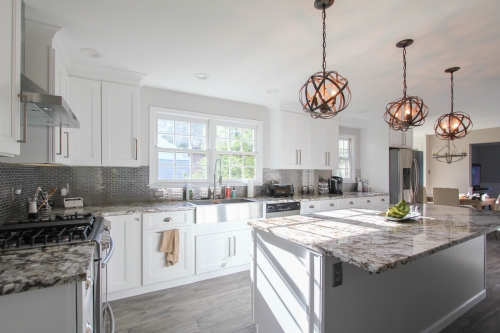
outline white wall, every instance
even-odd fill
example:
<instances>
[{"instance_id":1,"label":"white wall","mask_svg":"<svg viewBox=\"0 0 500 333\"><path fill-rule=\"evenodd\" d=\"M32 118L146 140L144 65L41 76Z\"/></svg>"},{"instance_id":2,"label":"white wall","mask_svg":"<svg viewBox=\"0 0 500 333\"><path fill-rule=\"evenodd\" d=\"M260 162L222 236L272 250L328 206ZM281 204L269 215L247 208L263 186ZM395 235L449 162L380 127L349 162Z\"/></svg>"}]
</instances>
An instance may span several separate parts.
<instances>
[{"instance_id":1,"label":"white wall","mask_svg":"<svg viewBox=\"0 0 500 333\"><path fill-rule=\"evenodd\" d=\"M462 161L449 164L437 161L432 158L432 150L439 150L445 145L444 141L439 139L434 135L426 135L426 155L425 153L427 175L426 182L427 193L431 194L434 187L443 187L458 188L460 193L466 193L470 183L470 174L471 156L469 155ZM485 129L473 130L464 138L459 140L455 140L455 144L460 152L464 147L469 154L471 150L470 144L500 142L500 127Z\"/></svg>"},{"instance_id":2,"label":"white wall","mask_svg":"<svg viewBox=\"0 0 500 333\"><path fill-rule=\"evenodd\" d=\"M179 92L147 87L141 87L141 128L140 133L141 165L145 166L149 165L149 120L150 106L162 107L179 110L213 114L248 119L259 120L263 121L264 140L264 149L266 149L268 127L268 112L266 108L262 106L196 95Z\"/></svg>"},{"instance_id":3,"label":"white wall","mask_svg":"<svg viewBox=\"0 0 500 333\"><path fill-rule=\"evenodd\" d=\"M389 192L389 134L388 125L383 121L371 122L368 127L359 131L361 136L360 145L360 167L362 171L362 179L368 179L373 191L378 191Z\"/></svg>"}]
</instances>

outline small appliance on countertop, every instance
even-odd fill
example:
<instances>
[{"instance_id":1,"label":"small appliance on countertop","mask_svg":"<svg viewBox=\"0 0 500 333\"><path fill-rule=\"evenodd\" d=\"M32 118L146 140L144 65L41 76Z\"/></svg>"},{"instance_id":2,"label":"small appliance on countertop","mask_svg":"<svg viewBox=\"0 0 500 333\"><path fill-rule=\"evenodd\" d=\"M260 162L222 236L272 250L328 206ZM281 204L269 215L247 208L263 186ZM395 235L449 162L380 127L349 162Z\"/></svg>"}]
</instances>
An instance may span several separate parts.
<instances>
[{"instance_id":1,"label":"small appliance on countertop","mask_svg":"<svg viewBox=\"0 0 500 333\"><path fill-rule=\"evenodd\" d=\"M329 193L330 194L343 194L342 187L343 181L343 177L333 176L332 177L328 179Z\"/></svg>"},{"instance_id":2,"label":"small appliance on countertop","mask_svg":"<svg viewBox=\"0 0 500 333\"><path fill-rule=\"evenodd\" d=\"M65 209L70 208L80 208L84 206L84 202L82 198L80 197L77 197L73 198L64 198L64 207Z\"/></svg>"},{"instance_id":3,"label":"small appliance on countertop","mask_svg":"<svg viewBox=\"0 0 500 333\"><path fill-rule=\"evenodd\" d=\"M270 197L289 197L287 196L293 197L294 195L294 188L292 184L283 185L279 184L271 183L270 184L266 184L266 195Z\"/></svg>"}]
</instances>

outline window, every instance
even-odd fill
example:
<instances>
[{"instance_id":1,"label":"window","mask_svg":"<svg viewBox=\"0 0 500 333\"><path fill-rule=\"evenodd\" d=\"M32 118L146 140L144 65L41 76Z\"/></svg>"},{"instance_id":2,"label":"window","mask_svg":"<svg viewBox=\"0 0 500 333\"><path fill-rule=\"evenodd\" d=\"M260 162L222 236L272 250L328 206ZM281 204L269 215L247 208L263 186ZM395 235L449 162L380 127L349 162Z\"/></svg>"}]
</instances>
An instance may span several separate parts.
<instances>
[{"instance_id":1,"label":"window","mask_svg":"<svg viewBox=\"0 0 500 333\"><path fill-rule=\"evenodd\" d=\"M221 172L223 178L236 179L254 179L256 174L255 170L256 166L255 139L255 128L249 127L225 125L216 125L216 144L217 158L221 158L222 168Z\"/></svg>"},{"instance_id":2,"label":"window","mask_svg":"<svg viewBox=\"0 0 500 333\"><path fill-rule=\"evenodd\" d=\"M353 138L346 136L339 136L339 163L337 175L347 180L354 180L353 175Z\"/></svg>"},{"instance_id":3,"label":"window","mask_svg":"<svg viewBox=\"0 0 500 333\"><path fill-rule=\"evenodd\" d=\"M215 161L218 157L221 162L221 175L225 183L246 183L248 179L262 180L262 163L259 156L261 149L262 121L233 118L153 107L151 107L151 139L152 145L150 151L150 186L155 187L183 183L210 184L213 180ZM216 172L218 178L219 165Z\"/></svg>"}]
</instances>

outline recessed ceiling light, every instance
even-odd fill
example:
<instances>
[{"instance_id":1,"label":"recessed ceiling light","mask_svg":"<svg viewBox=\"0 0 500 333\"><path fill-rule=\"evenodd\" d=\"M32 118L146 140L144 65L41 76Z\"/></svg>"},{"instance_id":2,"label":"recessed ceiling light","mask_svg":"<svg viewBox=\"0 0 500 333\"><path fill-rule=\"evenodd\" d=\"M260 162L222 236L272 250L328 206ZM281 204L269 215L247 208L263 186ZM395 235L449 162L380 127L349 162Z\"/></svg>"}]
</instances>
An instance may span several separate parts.
<instances>
[{"instance_id":1,"label":"recessed ceiling light","mask_svg":"<svg viewBox=\"0 0 500 333\"><path fill-rule=\"evenodd\" d=\"M93 49L87 48L81 48L80 51L82 54L88 57L94 58L98 58L102 57L102 54L98 51Z\"/></svg>"},{"instance_id":2,"label":"recessed ceiling light","mask_svg":"<svg viewBox=\"0 0 500 333\"><path fill-rule=\"evenodd\" d=\"M208 74L202 73L197 73L193 75L195 76L194 77L201 80L205 80L209 78L210 76Z\"/></svg>"},{"instance_id":3,"label":"recessed ceiling light","mask_svg":"<svg viewBox=\"0 0 500 333\"><path fill-rule=\"evenodd\" d=\"M358 113L367 113L370 111L368 110L362 110L358 111Z\"/></svg>"},{"instance_id":4,"label":"recessed ceiling light","mask_svg":"<svg viewBox=\"0 0 500 333\"><path fill-rule=\"evenodd\" d=\"M268 89L267 88L266 93L271 94L277 93L279 90L277 89Z\"/></svg>"}]
</instances>

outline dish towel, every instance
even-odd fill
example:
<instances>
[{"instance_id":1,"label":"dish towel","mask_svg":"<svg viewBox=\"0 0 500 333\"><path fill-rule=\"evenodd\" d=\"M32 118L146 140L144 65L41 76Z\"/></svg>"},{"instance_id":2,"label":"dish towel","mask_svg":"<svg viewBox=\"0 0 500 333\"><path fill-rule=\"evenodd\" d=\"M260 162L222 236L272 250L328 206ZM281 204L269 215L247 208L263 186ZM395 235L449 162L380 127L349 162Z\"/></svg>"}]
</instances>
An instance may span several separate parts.
<instances>
[{"instance_id":1,"label":"dish towel","mask_svg":"<svg viewBox=\"0 0 500 333\"><path fill-rule=\"evenodd\" d=\"M179 229L168 230L164 231L162 235L162 239L160 247L160 251L165 253L165 265L168 267L175 265L178 261L179 257Z\"/></svg>"}]
</instances>

